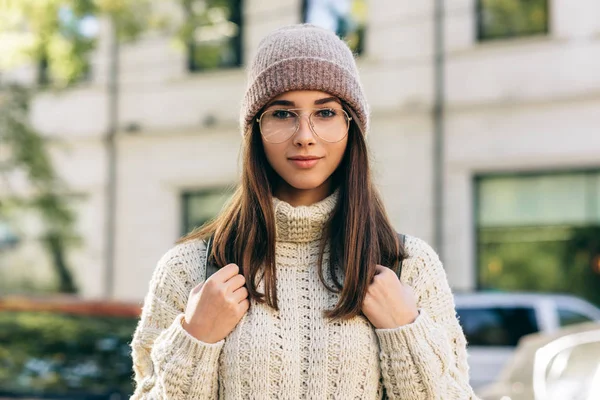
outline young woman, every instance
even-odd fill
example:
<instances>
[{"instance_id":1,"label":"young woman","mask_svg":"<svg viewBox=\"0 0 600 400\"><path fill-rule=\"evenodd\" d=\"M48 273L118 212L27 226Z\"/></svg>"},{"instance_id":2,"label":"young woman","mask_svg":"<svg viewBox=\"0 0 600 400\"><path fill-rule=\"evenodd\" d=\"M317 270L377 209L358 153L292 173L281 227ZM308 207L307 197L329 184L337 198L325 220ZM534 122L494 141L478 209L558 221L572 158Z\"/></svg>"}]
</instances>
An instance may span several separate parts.
<instances>
[{"instance_id":1,"label":"young woman","mask_svg":"<svg viewBox=\"0 0 600 400\"><path fill-rule=\"evenodd\" d=\"M422 240L407 236L404 245L391 225L371 179L365 138L369 123L369 113L352 53L332 32L310 25L293 25L275 31L263 40L249 69L249 82L241 112L244 141L244 158L241 184L227 209L213 221L185 238L158 262L132 344L136 385L135 399L474 399L469 383L465 339L455 315L453 298L442 266L435 252ZM221 268L205 281L207 263ZM397 273L402 261L401 280Z\"/></svg>"}]
</instances>

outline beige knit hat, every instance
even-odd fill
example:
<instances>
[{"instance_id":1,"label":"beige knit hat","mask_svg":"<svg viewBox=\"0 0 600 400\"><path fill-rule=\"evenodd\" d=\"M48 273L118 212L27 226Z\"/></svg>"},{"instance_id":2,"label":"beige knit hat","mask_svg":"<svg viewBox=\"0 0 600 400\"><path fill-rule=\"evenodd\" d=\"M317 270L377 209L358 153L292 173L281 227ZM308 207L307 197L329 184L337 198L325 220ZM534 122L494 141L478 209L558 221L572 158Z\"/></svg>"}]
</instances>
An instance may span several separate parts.
<instances>
[{"instance_id":1,"label":"beige knit hat","mask_svg":"<svg viewBox=\"0 0 600 400\"><path fill-rule=\"evenodd\" d=\"M260 42L256 55L248 68L248 85L242 105L240 120L243 135L248 132L256 115L267 102L282 93L293 90L317 90L326 92L338 97L350 105L357 115L359 123L366 135L369 123L369 110L359 78L358 71L353 55L348 46L331 31L309 24L297 24L278 29L267 36Z\"/></svg>"}]
</instances>

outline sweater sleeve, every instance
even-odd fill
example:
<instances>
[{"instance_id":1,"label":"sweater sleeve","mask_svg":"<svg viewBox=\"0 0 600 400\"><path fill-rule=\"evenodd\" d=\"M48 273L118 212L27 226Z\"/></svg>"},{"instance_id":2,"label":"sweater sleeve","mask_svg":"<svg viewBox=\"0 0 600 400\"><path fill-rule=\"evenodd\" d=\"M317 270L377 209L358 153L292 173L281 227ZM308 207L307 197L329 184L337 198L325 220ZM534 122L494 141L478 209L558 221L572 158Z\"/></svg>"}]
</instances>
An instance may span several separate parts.
<instances>
[{"instance_id":1,"label":"sweater sleeve","mask_svg":"<svg viewBox=\"0 0 600 400\"><path fill-rule=\"evenodd\" d=\"M384 386L389 399L418 400L431 400L435 399L454 400L477 399L469 383L469 375L467 362L466 341L456 315L453 297L442 265L436 252L422 240L412 238L406 243L409 256L402 274L402 281L412 287L416 296L420 314L413 323L393 329L380 329L376 330L380 345L380 360Z\"/></svg>"},{"instance_id":2,"label":"sweater sleeve","mask_svg":"<svg viewBox=\"0 0 600 400\"><path fill-rule=\"evenodd\" d=\"M218 399L218 362L224 341L213 344L204 343L196 339L184 330L181 323L191 288L197 283L197 277L191 276L189 271L198 271L203 263L196 264L197 260L186 257L184 245L180 245L169 252L160 260L150 282L150 289L145 298L141 317L131 342L135 385L135 391L131 400L206 399ZM194 268L185 268L190 262L195 263Z\"/></svg>"}]
</instances>

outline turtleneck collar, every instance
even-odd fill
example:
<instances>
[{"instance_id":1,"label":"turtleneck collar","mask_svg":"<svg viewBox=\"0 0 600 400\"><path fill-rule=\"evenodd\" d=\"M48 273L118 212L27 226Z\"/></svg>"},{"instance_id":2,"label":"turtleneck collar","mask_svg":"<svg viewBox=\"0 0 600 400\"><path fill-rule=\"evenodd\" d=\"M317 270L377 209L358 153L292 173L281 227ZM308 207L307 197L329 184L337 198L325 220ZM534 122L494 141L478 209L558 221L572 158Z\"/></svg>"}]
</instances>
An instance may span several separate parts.
<instances>
[{"instance_id":1,"label":"turtleneck collar","mask_svg":"<svg viewBox=\"0 0 600 400\"><path fill-rule=\"evenodd\" d=\"M288 203L274 197L273 201L276 229L276 240L287 242L309 242L321 239L323 231L337 203L340 191L336 190L335 192L323 200L309 206L302 206L294 207Z\"/></svg>"}]
</instances>

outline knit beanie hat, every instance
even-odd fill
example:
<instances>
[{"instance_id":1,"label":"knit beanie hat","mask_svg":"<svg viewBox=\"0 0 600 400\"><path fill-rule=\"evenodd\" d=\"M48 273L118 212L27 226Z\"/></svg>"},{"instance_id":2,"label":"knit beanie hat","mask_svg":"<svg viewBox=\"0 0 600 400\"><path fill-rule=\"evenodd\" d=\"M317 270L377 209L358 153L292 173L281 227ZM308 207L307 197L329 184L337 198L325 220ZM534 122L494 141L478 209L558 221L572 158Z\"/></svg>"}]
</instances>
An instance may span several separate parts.
<instances>
[{"instance_id":1,"label":"knit beanie hat","mask_svg":"<svg viewBox=\"0 0 600 400\"><path fill-rule=\"evenodd\" d=\"M307 24L296 24L277 29L263 39L259 44L256 55L248 68L248 85L242 105L240 120L243 136L248 132L257 113L273 98L285 92L295 90L318 90L334 95L349 104L357 115L362 130L366 134L369 123L369 110L359 78L358 71L352 52L347 45L330 30Z\"/></svg>"}]
</instances>

